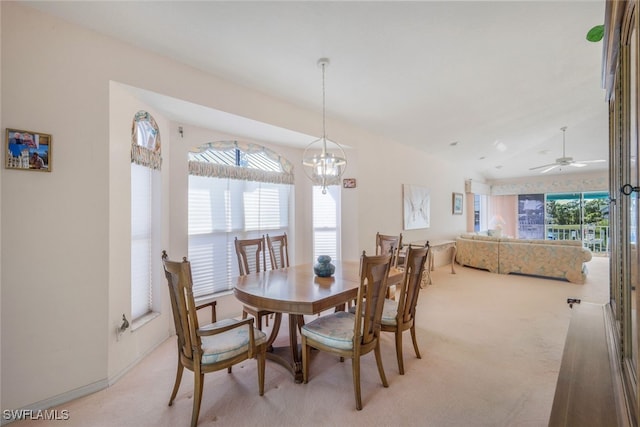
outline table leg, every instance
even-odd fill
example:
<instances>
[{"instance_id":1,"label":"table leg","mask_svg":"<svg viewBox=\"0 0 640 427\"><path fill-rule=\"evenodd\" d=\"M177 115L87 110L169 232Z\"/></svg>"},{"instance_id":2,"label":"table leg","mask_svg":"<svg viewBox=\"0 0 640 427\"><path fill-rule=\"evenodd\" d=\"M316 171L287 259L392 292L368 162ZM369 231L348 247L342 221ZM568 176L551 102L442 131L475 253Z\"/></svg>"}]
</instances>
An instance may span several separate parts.
<instances>
[{"instance_id":1,"label":"table leg","mask_svg":"<svg viewBox=\"0 0 640 427\"><path fill-rule=\"evenodd\" d=\"M273 348L272 345L276 338L278 334L281 324L282 317L282 313L275 313L274 326L273 324L272 330L267 342L267 348L270 352Z\"/></svg>"},{"instance_id":2,"label":"table leg","mask_svg":"<svg viewBox=\"0 0 640 427\"><path fill-rule=\"evenodd\" d=\"M296 314L289 314L289 346L285 347L273 347L272 345L276 338L281 324L282 313L276 313L272 332L267 342L267 346L268 350L266 354L267 359L271 360L288 369L294 377L295 383L302 383L303 379L301 356L300 349L298 343L298 330L299 326L304 324L304 316Z\"/></svg>"},{"instance_id":3,"label":"table leg","mask_svg":"<svg viewBox=\"0 0 640 427\"><path fill-rule=\"evenodd\" d=\"M457 252L457 248L455 244L453 244L452 247L451 267L451 274L456 274L454 267L455 263L455 260Z\"/></svg>"},{"instance_id":4,"label":"table leg","mask_svg":"<svg viewBox=\"0 0 640 427\"><path fill-rule=\"evenodd\" d=\"M299 348L297 336L299 327L304 324L304 317L301 315L297 315L289 314L289 333L293 372L296 383L302 383L303 379L301 352Z\"/></svg>"}]
</instances>

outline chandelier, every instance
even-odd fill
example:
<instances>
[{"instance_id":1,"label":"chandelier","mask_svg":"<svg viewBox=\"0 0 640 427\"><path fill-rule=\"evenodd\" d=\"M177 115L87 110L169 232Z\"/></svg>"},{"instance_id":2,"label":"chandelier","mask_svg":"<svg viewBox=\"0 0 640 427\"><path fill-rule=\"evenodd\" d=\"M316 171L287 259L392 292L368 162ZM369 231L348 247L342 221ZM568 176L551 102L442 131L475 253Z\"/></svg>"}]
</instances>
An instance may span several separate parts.
<instances>
[{"instance_id":1,"label":"chandelier","mask_svg":"<svg viewBox=\"0 0 640 427\"><path fill-rule=\"evenodd\" d=\"M326 136L325 101L325 70L329 63L329 58L320 58L317 63L322 70L322 138L311 142L306 148L303 154L303 165L306 176L315 184L322 187L322 193L326 194L327 185L338 185L340 178L344 172L347 162L344 151L340 145L335 142L328 140Z\"/></svg>"}]
</instances>

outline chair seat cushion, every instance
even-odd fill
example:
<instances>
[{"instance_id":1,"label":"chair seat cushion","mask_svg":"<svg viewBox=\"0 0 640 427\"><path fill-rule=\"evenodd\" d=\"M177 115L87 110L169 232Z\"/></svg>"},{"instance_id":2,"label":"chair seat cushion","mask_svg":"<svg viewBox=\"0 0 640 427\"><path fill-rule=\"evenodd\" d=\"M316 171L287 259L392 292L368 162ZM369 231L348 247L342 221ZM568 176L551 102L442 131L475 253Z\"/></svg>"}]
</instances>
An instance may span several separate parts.
<instances>
[{"instance_id":1,"label":"chair seat cushion","mask_svg":"<svg viewBox=\"0 0 640 427\"><path fill-rule=\"evenodd\" d=\"M327 346L339 349L346 350L353 349L353 343L355 319L355 314L343 311L334 313L319 317L311 322L304 325L301 329L301 334L308 338Z\"/></svg>"},{"instance_id":2,"label":"chair seat cushion","mask_svg":"<svg viewBox=\"0 0 640 427\"><path fill-rule=\"evenodd\" d=\"M398 302L394 300L389 299L385 299L384 304L383 311L381 319L381 325L395 326L397 324L397 320Z\"/></svg>"},{"instance_id":3,"label":"chair seat cushion","mask_svg":"<svg viewBox=\"0 0 640 427\"><path fill-rule=\"evenodd\" d=\"M207 364L215 363L229 359L248 350L249 338L249 326L245 325L216 335L202 337L202 348L203 350L202 363ZM240 321L233 319L225 319L205 326L200 329L214 329L217 327L221 327L236 323ZM267 338L265 333L259 330L254 328L254 337L255 345L257 346L266 342Z\"/></svg>"},{"instance_id":4,"label":"chair seat cushion","mask_svg":"<svg viewBox=\"0 0 640 427\"><path fill-rule=\"evenodd\" d=\"M383 311L381 319L381 325L395 326L397 323L396 315L397 316L398 305L397 301L389 299L385 299L384 304ZM350 313L355 313L355 307L351 306L353 307L348 308Z\"/></svg>"}]
</instances>

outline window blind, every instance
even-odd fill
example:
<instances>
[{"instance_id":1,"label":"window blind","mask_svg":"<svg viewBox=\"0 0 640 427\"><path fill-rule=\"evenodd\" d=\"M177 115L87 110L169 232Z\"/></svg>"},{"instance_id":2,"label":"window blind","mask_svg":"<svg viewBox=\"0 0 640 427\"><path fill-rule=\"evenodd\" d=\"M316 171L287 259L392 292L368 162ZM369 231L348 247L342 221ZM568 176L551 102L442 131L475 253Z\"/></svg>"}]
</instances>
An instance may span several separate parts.
<instances>
[{"instance_id":1,"label":"window blind","mask_svg":"<svg viewBox=\"0 0 640 427\"><path fill-rule=\"evenodd\" d=\"M234 238L243 239L261 237L266 234L281 234L289 231L289 202L291 185L259 182L233 179L189 175L188 213L189 257L191 262L195 296L201 296L232 289L232 278L237 277L239 273L234 244Z\"/></svg>"},{"instance_id":2,"label":"window blind","mask_svg":"<svg viewBox=\"0 0 640 427\"><path fill-rule=\"evenodd\" d=\"M131 315L134 320L148 313L152 307L152 212L152 194L153 170L147 167L132 163L131 168Z\"/></svg>"},{"instance_id":3,"label":"window blind","mask_svg":"<svg viewBox=\"0 0 640 427\"><path fill-rule=\"evenodd\" d=\"M314 260L321 255L328 255L335 260L340 259L339 254L339 223L338 218L340 194L340 186L328 186L326 194L322 194L322 187L318 186L313 186L313 236Z\"/></svg>"}]
</instances>

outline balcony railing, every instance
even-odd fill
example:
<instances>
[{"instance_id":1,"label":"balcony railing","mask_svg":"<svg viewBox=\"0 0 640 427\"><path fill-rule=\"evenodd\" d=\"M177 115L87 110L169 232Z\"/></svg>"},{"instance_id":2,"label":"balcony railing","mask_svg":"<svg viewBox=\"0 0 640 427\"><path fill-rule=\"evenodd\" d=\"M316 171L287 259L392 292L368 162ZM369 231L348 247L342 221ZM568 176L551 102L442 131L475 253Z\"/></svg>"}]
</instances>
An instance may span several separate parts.
<instances>
[{"instance_id":1,"label":"balcony railing","mask_svg":"<svg viewBox=\"0 0 640 427\"><path fill-rule=\"evenodd\" d=\"M586 225L581 227L580 225L558 225L550 224L545 226L545 238L551 240L582 240L583 246L595 253L607 253L609 246L609 226L604 226Z\"/></svg>"}]
</instances>

